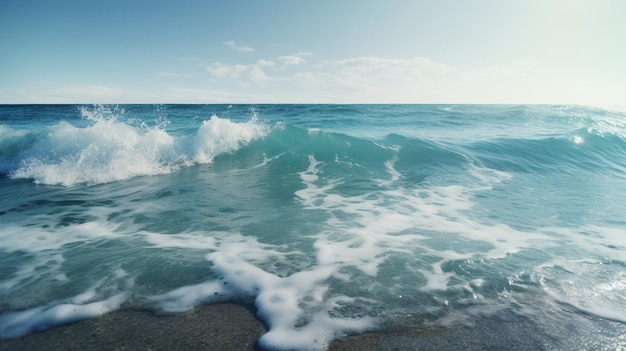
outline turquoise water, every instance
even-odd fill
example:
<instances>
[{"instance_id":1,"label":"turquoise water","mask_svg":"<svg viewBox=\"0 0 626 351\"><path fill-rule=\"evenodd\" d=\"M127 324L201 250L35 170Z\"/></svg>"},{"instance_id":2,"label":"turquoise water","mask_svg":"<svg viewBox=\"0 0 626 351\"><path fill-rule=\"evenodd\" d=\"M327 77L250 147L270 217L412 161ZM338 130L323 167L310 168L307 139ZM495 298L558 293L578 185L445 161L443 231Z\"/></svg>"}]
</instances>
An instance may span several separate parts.
<instances>
[{"instance_id":1,"label":"turquoise water","mask_svg":"<svg viewBox=\"0 0 626 351\"><path fill-rule=\"evenodd\" d=\"M520 320L541 349L620 349L626 342L626 113L580 106L410 105L138 105L104 106L29 105L0 107L0 338L10 338L123 308L147 308L160 313L180 313L202 304L230 301L252 302L269 331L258 342L265 349L325 349L330 341L344 335L368 331L431 326L481 328L485 321Z\"/></svg>"}]
</instances>

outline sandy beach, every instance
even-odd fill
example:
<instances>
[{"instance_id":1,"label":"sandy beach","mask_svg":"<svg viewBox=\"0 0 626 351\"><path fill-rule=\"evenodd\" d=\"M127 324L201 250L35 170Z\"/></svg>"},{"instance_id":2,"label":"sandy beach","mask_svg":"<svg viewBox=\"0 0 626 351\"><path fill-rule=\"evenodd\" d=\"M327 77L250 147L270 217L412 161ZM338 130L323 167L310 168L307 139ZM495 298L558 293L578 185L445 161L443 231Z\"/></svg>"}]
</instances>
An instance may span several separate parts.
<instances>
[{"instance_id":1,"label":"sandy beach","mask_svg":"<svg viewBox=\"0 0 626 351\"><path fill-rule=\"evenodd\" d=\"M94 319L86 320L54 328L15 339L0 340L0 351L31 350L236 350L257 350L256 341L266 330L264 324L256 318L252 307L229 303L201 306L188 313L179 315L158 316L148 311L124 310L113 312ZM533 350L556 346L550 334L559 330L541 330L536 324L517 318L477 319L473 326L459 326L451 328L397 328L393 330L368 333L350 336L333 341L328 349L334 351L379 350L482 350L486 349Z\"/></svg>"},{"instance_id":2,"label":"sandy beach","mask_svg":"<svg viewBox=\"0 0 626 351\"><path fill-rule=\"evenodd\" d=\"M165 316L155 316L152 312L125 310L110 313L97 318L61 326L15 339L0 340L0 351L29 350L232 350L253 350L257 340L266 330L265 326L255 318L251 310L243 306L235 304L214 304L216 305L201 306L186 314Z\"/></svg>"},{"instance_id":3,"label":"sandy beach","mask_svg":"<svg viewBox=\"0 0 626 351\"><path fill-rule=\"evenodd\" d=\"M159 316L147 311L133 310L123 310L110 313L97 318L60 326L15 339L0 340L0 351L31 350L89 350L93 351L116 350L258 350L256 343L259 337L267 330L263 323L255 318L253 308L231 303L218 304L201 306L186 314ZM376 350L417 350L419 344L430 339L437 340L443 336L441 328L436 330L411 330L369 333L351 336L333 341L328 349L335 351Z\"/></svg>"}]
</instances>

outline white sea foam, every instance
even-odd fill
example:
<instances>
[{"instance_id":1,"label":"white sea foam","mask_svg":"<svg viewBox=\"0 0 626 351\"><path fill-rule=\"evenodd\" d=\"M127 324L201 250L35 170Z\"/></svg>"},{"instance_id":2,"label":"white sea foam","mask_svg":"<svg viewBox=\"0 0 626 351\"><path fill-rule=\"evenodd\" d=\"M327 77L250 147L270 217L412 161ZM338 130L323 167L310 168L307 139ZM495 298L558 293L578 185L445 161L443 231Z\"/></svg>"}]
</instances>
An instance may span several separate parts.
<instances>
[{"instance_id":1,"label":"white sea foam","mask_svg":"<svg viewBox=\"0 0 626 351\"><path fill-rule=\"evenodd\" d=\"M212 233L213 240L206 242L204 248L216 250L206 256L212 264L212 270L218 279L195 285L182 287L161 295L151 297L161 310L167 312L180 312L188 310L200 304L233 299L254 299L258 316L267 324L269 331L258 341L262 346L272 349L325 349L331 340L340 335L364 330L372 326L372 320L365 318L354 319L334 318L329 315L336 300L327 300L328 285L327 280L336 273L336 266L319 265L282 277L276 274L263 270L259 266L269 259L285 259L285 255L300 255L295 251L287 251L283 248L260 243L256 239L235 233ZM192 233L174 240L161 235L147 234L144 238L158 246L188 247L193 238L206 236L200 233L196 234Z\"/></svg>"},{"instance_id":2,"label":"white sea foam","mask_svg":"<svg viewBox=\"0 0 626 351\"><path fill-rule=\"evenodd\" d=\"M134 176L166 173L170 171L167 163L161 163L162 155L172 149L173 139L163 131L154 129L142 134L136 129L128 125L109 120L99 120L92 126L85 128L78 128L64 122L52 127L45 139L39 140L23 157L21 166L11 174L15 178L33 178L37 183L70 185L81 183L98 184L129 178Z\"/></svg>"},{"instance_id":3,"label":"white sea foam","mask_svg":"<svg viewBox=\"0 0 626 351\"><path fill-rule=\"evenodd\" d=\"M192 137L190 154L194 162L201 163L207 163L212 162L213 158L217 155L234 151L242 145L264 136L268 131L268 126L257 123L255 119L245 123L236 123L226 119L221 119L214 115L210 120L203 122L195 137Z\"/></svg>"},{"instance_id":4,"label":"white sea foam","mask_svg":"<svg viewBox=\"0 0 626 351\"><path fill-rule=\"evenodd\" d=\"M508 178L506 174L483 172L476 179L480 182L473 188L456 185L436 187L425 189L404 189L395 187L390 190L382 190L374 196L368 195L344 197L332 191L336 184L332 182L319 182L318 174L325 165L310 157L309 168L300 175L307 188L295 192L304 205L311 209L327 211L331 217L327 222L329 229L316 237L315 247L318 253L318 262L325 264L339 264L353 266L369 275L375 276L379 265L393 252L410 252L412 246L427 250L445 260L453 260L471 258L473 254L463 254L445 249L420 245L419 242L430 238L423 232L435 232L439 235L449 235L463 237L471 241L488 243L492 248L484 256L498 258L528 246L528 241L541 239L550 240L549 236L538 233L523 233L503 224L484 224L471 219L465 212L473 207L472 197L475 192L489 189L491 183ZM400 179L399 173L393 167L393 159L385 164L392 181ZM343 232L343 240L337 240L331 233ZM353 220L347 222L341 219L347 216ZM425 276L431 277L433 272L423 272ZM438 282L432 286L441 286L443 282ZM437 274L438 280L442 274Z\"/></svg>"},{"instance_id":5,"label":"white sea foam","mask_svg":"<svg viewBox=\"0 0 626 351\"><path fill-rule=\"evenodd\" d=\"M66 228L62 231L26 226L0 226L2 233L0 237L0 248L5 252L14 252L18 251L29 252L53 252L68 244L104 238L114 238L123 235L114 231L114 228L103 226L97 222L87 222L85 223L72 225Z\"/></svg>"},{"instance_id":6,"label":"white sea foam","mask_svg":"<svg viewBox=\"0 0 626 351\"><path fill-rule=\"evenodd\" d=\"M83 110L83 116L94 123L86 127L77 127L66 122L62 122L50 128L47 135L41 135L23 150L14 151L11 159L20 166L10 172L13 178L34 179L36 183L47 184L58 184L68 186L84 183L89 184L99 184L117 181L139 176L165 174L173 172L185 165L209 163L218 155L233 152L243 145L262 137L268 132L268 127L253 120L245 123L237 123L214 116L209 120L203 122L194 136L174 137L158 127L136 127L119 121L114 117L91 113L87 110ZM10 163L3 168L11 167ZM6 143L8 138L2 138Z\"/></svg>"},{"instance_id":7,"label":"white sea foam","mask_svg":"<svg viewBox=\"0 0 626 351\"><path fill-rule=\"evenodd\" d=\"M219 251L207 255L207 259L214 264L213 270L221 279L177 289L162 295L152 297L151 300L156 301L161 309L167 312L179 312L187 310L199 304L231 299L254 298L258 317L265 322L269 330L259 341L260 346L270 349L293 350L325 350L333 339L347 333L361 332L373 326L373 321L369 318L336 318L329 315L336 300L325 299L328 288L326 281L335 273L335 267L322 265L298 272L285 277L281 277L261 269L257 266L241 258L240 249L244 248L248 252L253 245L248 239L244 245L235 245L240 248L224 248ZM268 254L267 249L259 253L266 258ZM243 257L249 256L244 253Z\"/></svg>"},{"instance_id":8,"label":"white sea foam","mask_svg":"<svg viewBox=\"0 0 626 351\"><path fill-rule=\"evenodd\" d=\"M376 300L384 296L361 296L331 289L331 280L354 282L357 278L349 272L351 268L377 280L380 268L390 257L397 254L411 256L417 250L424 251L439 259L429 265L406 268L423 279L420 289L424 291L444 291L451 288L470 291L481 286L481 280L465 281L451 272L444 272L441 266L452 260L470 259L477 255L476 251L458 252L446 246L439 247L420 243L431 238L430 232L489 244L491 248L481 254L485 257L498 258L529 245L529 240L548 237L547 235L522 233L502 224L487 225L472 220L463 212L473 207L472 193L488 188L490 184L506 177L505 173L481 172L474 189L455 185L422 189L405 189L387 186L400 180L401 174L394 169L394 159L384 164L390 179L378 182L386 186L375 192L356 196L343 196L335 190L341 181L326 177L323 170L326 164L309 155L309 166L299 174L304 187L294 193L307 210L326 212L329 217L325 224L326 229L312 236L315 253L315 263L287 276L260 268L271 258L291 262L301 253L288 252L285 248L268 245L238 234L214 233L210 240L201 234L188 233L174 238L164 235L146 234L145 239L158 246L193 247L195 241L200 247L213 251L207 255L215 275L222 279L180 288L152 298L163 311L180 312L201 304L232 298L254 299L258 315L270 329L259 341L260 345L272 349L325 349L331 340L345 334L359 332L372 328L376 322L368 317L344 318L338 311L348 305L375 305L385 302ZM483 299L481 293L473 293L474 299Z\"/></svg>"},{"instance_id":9,"label":"white sea foam","mask_svg":"<svg viewBox=\"0 0 626 351\"><path fill-rule=\"evenodd\" d=\"M14 338L34 332L44 330L54 326L96 317L117 309L127 298L127 294L121 293L105 300L84 304L72 304L66 303L56 304L49 308L39 307L24 311L5 314L0 316L0 338Z\"/></svg>"},{"instance_id":10,"label":"white sea foam","mask_svg":"<svg viewBox=\"0 0 626 351\"><path fill-rule=\"evenodd\" d=\"M126 301L129 295L127 291L133 284L133 280L129 278L123 270L118 270L110 280L114 289L121 290L108 297L102 296L99 291L105 285L105 279L101 280L84 292L66 300L52 302L48 305L37 307L22 311L12 312L0 315L0 338L16 338L34 332L44 330L54 326L96 317L117 309Z\"/></svg>"},{"instance_id":11,"label":"white sea foam","mask_svg":"<svg viewBox=\"0 0 626 351\"><path fill-rule=\"evenodd\" d=\"M49 252L49 253L37 256L30 262L26 262L16 269L10 278L0 281L0 292L7 291L21 283L30 280L37 280L44 274L52 275L56 281L63 281L67 280L66 274L61 273L61 266L65 260L63 256L54 252Z\"/></svg>"}]
</instances>

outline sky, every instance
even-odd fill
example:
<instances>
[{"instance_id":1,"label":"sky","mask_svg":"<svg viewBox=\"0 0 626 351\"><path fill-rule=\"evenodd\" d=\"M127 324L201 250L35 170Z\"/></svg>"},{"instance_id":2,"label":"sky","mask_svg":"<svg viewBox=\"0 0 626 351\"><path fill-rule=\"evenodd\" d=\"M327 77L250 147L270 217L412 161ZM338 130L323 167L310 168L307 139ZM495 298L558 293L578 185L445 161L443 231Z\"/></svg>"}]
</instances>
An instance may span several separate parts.
<instances>
[{"instance_id":1,"label":"sky","mask_svg":"<svg viewBox=\"0 0 626 351\"><path fill-rule=\"evenodd\" d=\"M0 104L30 103L513 103L581 104L609 106L626 104L626 0L320 0L178 0L174 1L106 0L0 0Z\"/></svg>"}]
</instances>

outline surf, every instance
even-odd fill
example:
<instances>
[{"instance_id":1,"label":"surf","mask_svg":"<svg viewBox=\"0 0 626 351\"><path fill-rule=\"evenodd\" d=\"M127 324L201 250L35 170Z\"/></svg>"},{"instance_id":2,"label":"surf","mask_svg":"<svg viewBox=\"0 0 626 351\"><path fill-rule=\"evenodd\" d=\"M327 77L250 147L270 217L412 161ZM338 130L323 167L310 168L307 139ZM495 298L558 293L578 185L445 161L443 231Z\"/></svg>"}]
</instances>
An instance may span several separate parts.
<instances>
[{"instance_id":1,"label":"surf","mask_svg":"<svg viewBox=\"0 0 626 351\"><path fill-rule=\"evenodd\" d=\"M0 295L0 337L9 338L125 308L143 308L159 314L182 313L200 305L228 301L253 306L257 316L269 328L258 344L267 349L326 349L333 339L366 332L432 328L474 328L510 319L523 320L554 348L567 348L569 337L557 337L565 320L574 336L590 325L605 327L610 320L616 334L624 324L624 287L623 202L624 137L617 112L570 106L395 106L379 105L323 106L131 105L119 107L29 107L27 114L58 112L52 116L23 120L24 107L12 110L16 117L2 117L0 138L5 177L0 178Z\"/></svg>"},{"instance_id":2,"label":"surf","mask_svg":"<svg viewBox=\"0 0 626 351\"><path fill-rule=\"evenodd\" d=\"M143 176L168 174L188 165L210 163L218 155L231 152L248 143L267 134L269 128L252 120L244 123L237 123L214 116L204 121L192 135L173 136L159 126L149 127L144 125L136 126L117 120L118 111L106 109L97 113L83 108L80 112L87 125L77 126L68 121L63 121L39 131L19 130L4 126L0 130L0 144L3 150L0 159L3 172L13 179L31 179L37 184L70 186L80 184L94 185L108 183Z\"/></svg>"}]
</instances>

